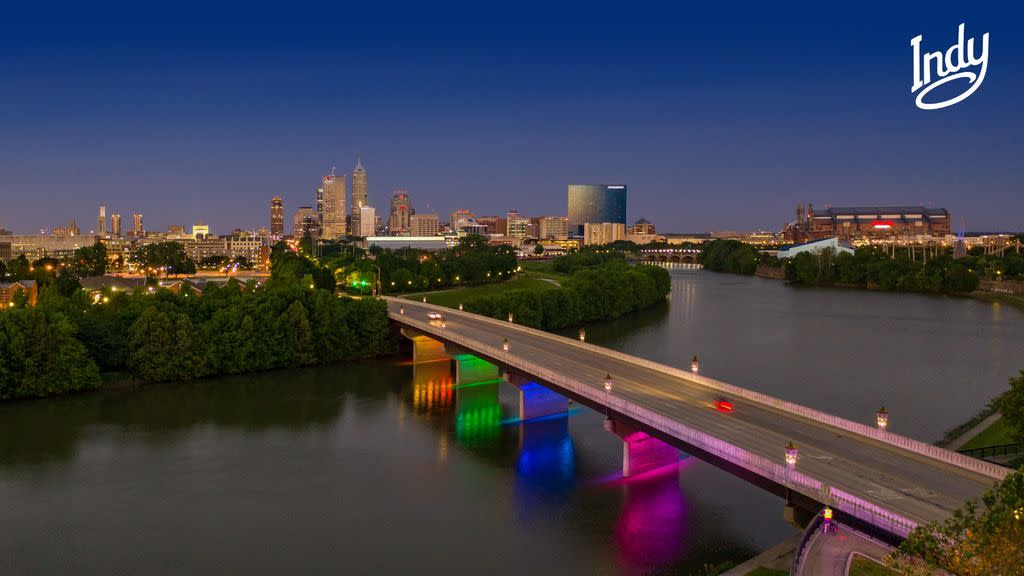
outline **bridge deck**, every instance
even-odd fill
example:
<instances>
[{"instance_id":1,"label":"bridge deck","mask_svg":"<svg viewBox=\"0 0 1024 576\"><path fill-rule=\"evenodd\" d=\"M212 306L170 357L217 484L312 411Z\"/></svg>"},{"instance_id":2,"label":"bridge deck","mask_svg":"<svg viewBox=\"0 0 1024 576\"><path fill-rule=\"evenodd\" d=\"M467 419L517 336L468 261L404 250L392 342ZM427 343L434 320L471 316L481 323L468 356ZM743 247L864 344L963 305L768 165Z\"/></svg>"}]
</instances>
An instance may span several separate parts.
<instances>
[{"instance_id":1,"label":"bridge deck","mask_svg":"<svg viewBox=\"0 0 1024 576\"><path fill-rule=\"evenodd\" d=\"M616 411L627 403L666 418L723 442L723 453L734 447L768 461L782 463L786 444L792 439L799 447L798 473L807 480L819 481L825 488L840 491L914 523L942 520L966 500L979 497L995 481L992 475L945 462L891 444L745 398L728 395L736 409L730 414L719 413L710 406L720 392L674 369L642 361L643 365L628 361L624 355L518 325L405 300L388 299L391 320L443 340L452 341L513 367L545 373L536 375L555 385L580 386L591 403L608 404ZM445 327L427 320L427 311L442 311L445 316ZM614 377L614 390L609 397L602 388L606 372ZM506 336L511 344L507 356L499 349ZM814 497L822 491L797 490ZM399 314L399 305L404 306L405 314Z\"/></svg>"}]
</instances>

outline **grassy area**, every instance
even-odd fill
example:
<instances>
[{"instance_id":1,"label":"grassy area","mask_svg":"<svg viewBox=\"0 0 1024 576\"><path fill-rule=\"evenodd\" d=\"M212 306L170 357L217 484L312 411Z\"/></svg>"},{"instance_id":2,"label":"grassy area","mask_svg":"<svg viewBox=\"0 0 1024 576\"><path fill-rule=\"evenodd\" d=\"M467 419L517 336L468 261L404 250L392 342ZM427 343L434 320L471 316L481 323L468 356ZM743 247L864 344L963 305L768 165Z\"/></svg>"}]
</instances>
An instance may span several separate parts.
<instances>
[{"instance_id":1,"label":"grassy area","mask_svg":"<svg viewBox=\"0 0 1024 576\"><path fill-rule=\"evenodd\" d=\"M874 561L858 555L854 557L849 570L848 576L898 576L896 572Z\"/></svg>"},{"instance_id":2,"label":"grassy area","mask_svg":"<svg viewBox=\"0 0 1024 576\"><path fill-rule=\"evenodd\" d=\"M1013 431L1012 427L1002 418L1000 418L973 438L963 445L961 449L968 449L1003 444L1008 444L1016 441L1012 438Z\"/></svg>"},{"instance_id":3,"label":"grassy area","mask_svg":"<svg viewBox=\"0 0 1024 576\"><path fill-rule=\"evenodd\" d=\"M519 266L523 269L523 274L529 276L537 278L543 278L560 282L568 278L568 275L555 272L553 266L553 261L521 261Z\"/></svg>"},{"instance_id":4,"label":"grassy area","mask_svg":"<svg viewBox=\"0 0 1024 576\"><path fill-rule=\"evenodd\" d=\"M544 279L529 274L520 276L512 280L501 283L431 292L413 293L401 297L420 301L425 295L428 303L436 304L444 307L455 308L461 303L472 297L495 295L512 290L544 290L556 288L556 285Z\"/></svg>"},{"instance_id":5,"label":"grassy area","mask_svg":"<svg viewBox=\"0 0 1024 576\"><path fill-rule=\"evenodd\" d=\"M746 576L788 576L790 572L779 570L771 569L763 567L759 567L754 570L750 572L748 572Z\"/></svg>"}]
</instances>

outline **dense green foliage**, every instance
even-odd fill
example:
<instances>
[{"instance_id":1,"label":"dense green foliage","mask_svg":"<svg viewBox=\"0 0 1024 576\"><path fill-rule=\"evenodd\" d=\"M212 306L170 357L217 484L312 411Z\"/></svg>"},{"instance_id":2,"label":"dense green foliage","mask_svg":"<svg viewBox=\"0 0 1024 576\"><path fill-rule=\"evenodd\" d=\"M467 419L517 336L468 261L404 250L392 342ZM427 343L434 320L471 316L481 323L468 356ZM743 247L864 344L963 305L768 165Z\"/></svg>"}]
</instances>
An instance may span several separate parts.
<instances>
[{"instance_id":1,"label":"dense green foliage","mask_svg":"<svg viewBox=\"0 0 1024 576\"><path fill-rule=\"evenodd\" d=\"M1010 390L1001 396L996 402L996 404L1007 424L1013 429L1015 441L1024 442L1024 370L1021 370L1019 376L1009 379Z\"/></svg>"},{"instance_id":2,"label":"dense green foliage","mask_svg":"<svg viewBox=\"0 0 1024 576\"><path fill-rule=\"evenodd\" d=\"M556 273L567 274L572 274L580 269L601 266L609 262L625 262L625 255L620 251L603 248L599 249L583 249L578 252L570 253L555 259L553 263L553 268Z\"/></svg>"},{"instance_id":3,"label":"dense green foliage","mask_svg":"<svg viewBox=\"0 0 1024 576\"><path fill-rule=\"evenodd\" d=\"M143 268L157 275L161 273L168 275L175 274L191 274L196 272L196 264L185 251L183 243L170 241L150 244L145 245L133 255L135 262Z\"/></svg>"},{"instance_id":4,"label":"dense green foliage","mask_svg":"<svg viewBox=\"0 0 1024 576\"><path fill-rule=\"evenodd\" d=\"M671 288L671 281L668 272L660 267L643 265L631 267L620 261L609 259L603 263L578 269L560 288L541 290L512 290L500 295L472 298L465 302L465 310L504 320L512 312L517 323L543 329L556 329L593 321L614 318L664 301Z\"/></svg>"},{"instance_id":5,"label":"dense green foliage","mask_svg":"<svg viewBox=\"0 0 1024 576\"><path fill-rule=\"evenodd\" d=\"M971 269L972 259L953 260L951 256L940 256L924 262L911 260L901 255L894 259L889 255L877 249L861 248L855 254L841 253L828 249L815 253L801 253L788 260L785 265L786 280L791 283L818 286L839 285L876 288L884 290L942 293L965 293L973 291L978 286L979 276Z\"/></svg>"},{"instance_id":6,"label":"dense green foliage","mask_svg":"<svg viewBox=\"0 0 1024 576\"><path fill-rule=\"evenodd\" d=\"M95 363L87 356L85 347L75 337L75 328L61 309L39 306L18 308L0 313L0 400L45 396L99 387L100 381L99 371Z\"/></svg>"},{"instance_id":7,"label":"dense green foliage","mask_svg":"<svg viewBox=\"0 0 1024 576\"><path fill-rule=\"evenodd\" d=\"M358 250L340 251L335 257L326 260L321 258L329 269L334 270L341 288L351 293L370 294L379 271L380 289L386 294L497 282L508 279L518 266L514 250L507 246L490 246L486 238L478 235L470 235L460 239L458 246L438 252L408 248L393 250L373 249L368 253Z\"/></svg>"},{"instance_id":8,"label":"dense green foliage","mask_svg":"<svg viewBox=\"0 0 1024 576\"><path fill-rule=\"evenodd\" d=\"M986 491L980 502L969 502L954 512L952 516L942 523L928 523L915 529L888 560L901 574L938 574L937 570L963 576L1024 575L1024 467Z\"/></svg>"},{"instance_id":9,"label":"dense green foliage","mask_svg":"<svg viewBox=\"0 0 1024 576\"><path fill-rule=\"evenodd\" d=\"M698 260L706 269L714 271L748 275L754 274L759 260L759 254L753 246L736 240L715 240L701 245L701 253Z\"/></svg>"}]
</instances>

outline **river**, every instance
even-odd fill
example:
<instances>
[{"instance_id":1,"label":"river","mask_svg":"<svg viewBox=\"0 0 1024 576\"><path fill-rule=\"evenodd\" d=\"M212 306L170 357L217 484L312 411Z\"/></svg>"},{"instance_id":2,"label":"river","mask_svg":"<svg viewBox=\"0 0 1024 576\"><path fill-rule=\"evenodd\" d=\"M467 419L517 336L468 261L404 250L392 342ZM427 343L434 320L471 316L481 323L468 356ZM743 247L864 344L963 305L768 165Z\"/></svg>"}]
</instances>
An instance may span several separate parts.
<instances>
[{"instance_id":1,"label":"river","mask_svg":"<svg viewBox=\"0 0 1024 576\"><path fill-rule=\"evenodd\" d=\"M364 363L232 377L0 405L0 552L7 574L414 574L700 574L704 565L745 558L796 531L782 520L782 501L695 458L639 478L621 479L621 443L602 429L602 416L580 407L566 417L518 423L514 392L503 385L496 396L452 389L444 365L414 366L398 358ZM704 374L870 423L881 403L890 410L892 430L930 441L977 412L1024 363L1024 315L1013 308L963 299L787 287L778 281L673 269L673 291L667 305L588 328L589 341L685 368L697 353Z\"/></svg>"}]
</instances>

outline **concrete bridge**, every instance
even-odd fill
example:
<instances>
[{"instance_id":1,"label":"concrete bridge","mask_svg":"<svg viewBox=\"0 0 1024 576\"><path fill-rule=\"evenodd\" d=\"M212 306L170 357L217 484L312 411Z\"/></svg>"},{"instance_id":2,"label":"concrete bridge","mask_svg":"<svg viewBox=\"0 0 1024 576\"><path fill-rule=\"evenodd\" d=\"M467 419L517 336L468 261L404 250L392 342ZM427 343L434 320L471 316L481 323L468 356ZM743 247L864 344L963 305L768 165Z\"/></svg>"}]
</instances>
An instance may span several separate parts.
<instances>
[{"instance_id":1,"label":"concrete bridge","mask_svg":"<svg viewBox=\"0 0 1024 576\"><path fill-rule=\"evenodd\" d=\"M946 518L966 500L977 498L1010 470L916 440L693 373L573 339L482 316L406 300L387 298L390 318L412 342L414 363L455 361L455 386L476 382L507 381L520 389L520 417L529 419L566 411L569 398L606 414L605 429L623 439L623 474L628 476L678 460L681 449L787 499L787 514L814 513L826 504L846 518L897 542L920 523ZM722 395L733 403L733 411L726 413L714 409L714 400ZM430 312L443 313L443 320L427 318Z\"/></svg>"}]
</instances>

